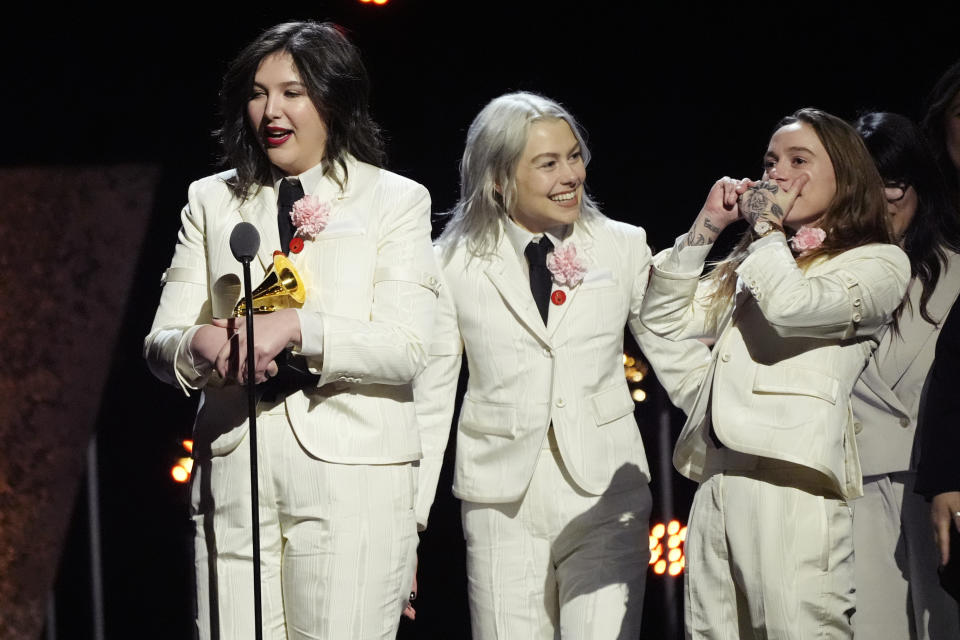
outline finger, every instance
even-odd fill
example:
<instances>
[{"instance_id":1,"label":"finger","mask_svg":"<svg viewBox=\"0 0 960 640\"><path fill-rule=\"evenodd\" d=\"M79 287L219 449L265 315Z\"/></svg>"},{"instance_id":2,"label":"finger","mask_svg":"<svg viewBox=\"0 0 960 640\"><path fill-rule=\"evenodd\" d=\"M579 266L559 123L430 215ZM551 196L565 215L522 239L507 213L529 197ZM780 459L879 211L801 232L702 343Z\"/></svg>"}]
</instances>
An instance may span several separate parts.
<instances>
[{"instance_id":1,"label":"finger","mask_svg":"<svg viewBox=\"0 0 960 640\"><path fill-rule=\"evenodd\" d=\"M740 194L737 191L737 183L731 179L726 178L724 184L724 206L729 209L736 205L737 200Z\"/></svg>"},{"instance_id":2,"label":"finger","mask_svg":"<svg viewBox=\"0 0 960 640\"><path fill-rule=\"evenodd\" d=\"M946 566L949 561L950 552L949 521L936 523L935 533L935 537L940 554L940 562L941 566Z\"/></svg>"},{"instance_id":3,"label":"finger","mask_svg":"<svg viewBox=\"0 0 960 640\"><path fill-rule=\"evenodd\" d=\"M275 360L271 360L268 364L265 370L265 374L267 378L271 378L276 376L278 372L278 366Z\"/></svg>"},{"instance_id":4,"label":"finger","mask_svg":"<svg viewBox=\"0 0 960 640\"><path fill-rule=\"evenodd\" d=\"M238 326L238 318L234 318L216 318L212 319L211 323L215 326L228 329L232 331L237 330Z\"/></svg>"},{"instance_id":5,"label":"finger","mask_svg":"<svg viewBox=\"0 0 960 640\"><path fill-rule=\"evenodd\" d=\"M404 609L402 615L407 618L411 620L415 620L416 615L416 611L412 605L408 604Z\"/></svg>"},{"instance_id":6,"label":"finger","mask_svg":"<svg viewBox=\"0 0 960 640\"><path fill-rule=\"evenodd\" d=\"M237 372L236 345L239 340L239 336L235 334L227 340L221 348L216 357L214 365L219 374L225 379L235 378Z\"/></svg>"},{"instance_id":7,"label":"finger","mask_svg":"<svg viewBox=\"0 0 960 640\"><path fill-rule=\"evenodd\" d=\"M803 188L809 181L810 177L806 174L802 174L795 179L790 187L786 192L792 194L794 198L798 195Z\"/></svg>"},{"instance_id":8,"label":"finger","mask_svg":"<svg viewBox=\"0 0 960 640\"><path fill-rule=\"evenodd\" d=\"M935 502L931 511L931 522L937 547L940 553L941 565L945 565L949 559L949 538L951 522L950 511L940 508Z\"/></svg>"},{"instance_id":9,"label":"finger","mask_svg":"<svg viewBox=\"0 0 960 640\"><path fill-rule=\"evenodd\" d=\"M748 178L741 178L737 183L736 189L738 194L742 194L749 187L755 182Z\"/></svg>"}]
</instances>

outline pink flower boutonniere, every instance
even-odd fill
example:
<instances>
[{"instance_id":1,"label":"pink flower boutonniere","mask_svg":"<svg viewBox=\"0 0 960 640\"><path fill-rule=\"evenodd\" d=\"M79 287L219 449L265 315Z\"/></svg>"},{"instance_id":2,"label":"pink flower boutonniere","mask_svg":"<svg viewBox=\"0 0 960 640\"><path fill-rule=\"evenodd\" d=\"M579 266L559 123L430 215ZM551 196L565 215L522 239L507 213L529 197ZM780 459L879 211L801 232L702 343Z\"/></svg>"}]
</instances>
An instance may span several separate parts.
<instances>
[{"instance_id":1,"label":"pink flower boutonniere","mask_svg":"<svg viewBox=\"0 0 960 640\"><path fill-rule=\"evenodd\" d=\"M546 259L546 264L554 279L560 285L564 285L571 288L581 283L586 272L586 267L583 262L577 255L576 247L571 243L556 248Z\"/></svg>"},{"instance_id":2,"label":"pink flower boutonniere","mask_svg":"<svg viewBox=\"0 0 960 640\"><path fill-rule=\"evenodd\" d=\"M293 204L290 216L292 222L296 228L295 235L310 240L314 239L316 235L323 231L327 224L330 216L331 207L328 202L322 202L316 195L306 195Z\"/></svg>"},{"instance_id":3,"label":"pink flower boutonniere","mask_svg":"<svg viewBox=\"0 0 960 640\"><path fill-rule=\"evenodd\" d=\"M822 228L802 226L789 241L793 250L801 254L819 248L822 244L826 237L826 233Z\"/></svg>"}]
</instances>

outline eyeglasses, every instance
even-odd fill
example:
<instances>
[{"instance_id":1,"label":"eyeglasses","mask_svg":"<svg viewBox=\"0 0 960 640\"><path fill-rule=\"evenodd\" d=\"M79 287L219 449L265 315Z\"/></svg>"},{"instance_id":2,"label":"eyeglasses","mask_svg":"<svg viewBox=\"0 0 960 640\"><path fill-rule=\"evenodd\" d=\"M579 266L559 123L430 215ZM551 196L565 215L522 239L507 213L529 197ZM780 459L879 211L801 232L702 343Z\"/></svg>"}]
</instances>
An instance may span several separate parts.
<instances>
[{"instance_id":1,"label":"eyeglasses","mask_svg":"<svg viewBox=\"0 0 960 640\"><path fill-rule=\"evenodd\" d=\"M893 203L898 202L904 198L911 185L903 181L894 180L884 181L884 187L887 193L887 198L888 203ZM890 192L893 192L893 197L889 197L891 196Z\"/></svg>"}]
</instances>

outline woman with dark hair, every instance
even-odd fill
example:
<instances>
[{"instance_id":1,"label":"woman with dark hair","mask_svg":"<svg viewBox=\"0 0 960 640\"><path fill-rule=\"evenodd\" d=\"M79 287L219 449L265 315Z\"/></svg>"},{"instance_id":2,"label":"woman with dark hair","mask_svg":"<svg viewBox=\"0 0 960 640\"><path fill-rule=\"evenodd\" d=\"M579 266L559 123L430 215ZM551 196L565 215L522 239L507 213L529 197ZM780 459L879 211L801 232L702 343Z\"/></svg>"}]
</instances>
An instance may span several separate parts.
<instances>
[{"instance_id":1,"label":"woman with dark hair","mask_svg":"<svg viewBox=\"0 0 960 640\"><path fill-rule=\"evenodd\" d=\"M777 638L852 637L850 618L854 608L852 517L847 501L862 492L850 407L850 393L873 348L903 298L910 271L906 256L892 242L880 178L858 134L844 121L817 109L803 109L778 123L764 157L763 181L722 179L715 184L688 234L656 258L642 313L643 323L654 332L675 339L694 337L715 340L710 367L674 452L674 463L682 474L700 483L691 510L687 541L686 616L688 638L773 637ZM702 280L698 278L710 246L725 227L742 216L750 226L733 252Z\"/></svg>"},{"instance_id":2,"label":"woman with dark hair","mask_svg":"<svg viewBox=\"0 0 960 640\"><path fill-rule=\"evenodd\" d=\"M932 146L935 158L945 178L951 204L960 211L960 61L956 61L939 79L928 97L926 113L922 123L923 129Z\"/></svg>"},{"instance_id":3,"label":"woman with dark hair","mask_svg":"<svg viewBox=\"0 0 960 640\"><path fill-rule=\"evenodd\" d=\"M231 170L191 184L178 241L144 354L154 375L185 390L203 389L194 429L195 459L191 508L196 530L197 625L200 638L251 638L254 624L250 526L249 447L240 445L247 431L246 379L257 380L259 500L264 637L276 638L393 638L412 583L417 539L413 503L420 446L412 397L412 380L424 365L436 304L437 278L430 240L429 195L422 186L378 167L383 157L378 131L367 111L368 81L359 53L336 25L298 22L274 26L245 48L230 65L223 82L221 143ZM288 254L306 292L303 304L256 316L256 370L247 371L245 325L228 319L237 301L240 266L229 250L230 233L241 220L256 226L262 242L251 267L256 284L282 252Z\"/></svg>"},{"instance_id":4,"label":"woman with dark hair","mask_svg":"<svg viewBox=\"0 0 960 640\"><path fill-rule=\"evenodd\" d=\"M878 112L863 114L855 124L883 177L893 234L910 259L912 279L907 300L895 329L887 330L854 389L853 404L857 445L864 477L864 495L851 503L854 510L855 573L857 588L857 612L854 618L855 631L862 636L921 639L955 638L960 631L957 607L937 583L938 558L925 501L913 492L916 475L916 456L912 454L923 392L934 358L939 331L960 291L960 219L948 200L942 176L918 127L907 118L894 113Z\"/></svg>"}]
</instances>

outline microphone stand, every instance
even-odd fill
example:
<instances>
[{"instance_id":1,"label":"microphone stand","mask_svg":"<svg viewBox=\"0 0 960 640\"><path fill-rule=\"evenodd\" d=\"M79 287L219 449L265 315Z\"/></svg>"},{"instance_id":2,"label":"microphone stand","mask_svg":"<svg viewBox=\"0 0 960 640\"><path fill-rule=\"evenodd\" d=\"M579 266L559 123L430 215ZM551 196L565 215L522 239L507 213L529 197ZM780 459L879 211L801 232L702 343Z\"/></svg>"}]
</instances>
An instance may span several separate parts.
<instances>
[{"instance_id":1,"label":"microphone stand","mask_svg":"<svg viewBox=\"0 0 960 640\"><path fill-rule=\"evenodd\" d=\"M256 421L256 392L254 338L253 299L252 294L250 264L259 246L259 235L255 228L248 223L238 223L231 235L231 248L236 259L242 263L246 312L247 378L246 382L248 407L250 458L253 570L255 639L262 640L262 619L260 549L257 434Z\"/></svg>"}]
</instances>

